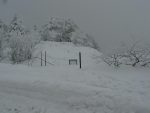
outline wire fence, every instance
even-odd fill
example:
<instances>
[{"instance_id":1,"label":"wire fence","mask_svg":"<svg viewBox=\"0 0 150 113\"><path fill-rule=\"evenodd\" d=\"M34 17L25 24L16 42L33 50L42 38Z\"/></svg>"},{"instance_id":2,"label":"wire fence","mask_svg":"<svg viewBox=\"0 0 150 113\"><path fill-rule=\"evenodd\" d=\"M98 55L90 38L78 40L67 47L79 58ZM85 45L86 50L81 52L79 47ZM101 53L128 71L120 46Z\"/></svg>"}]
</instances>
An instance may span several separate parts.
<instances>
[{"instance_id":1,"label":"wire fence","mask_svg":"<svg viewBox=\"0 0 150 113\"><path fill-rule=\"evenodd\" d=\"M54 65L54 64L44 59L42 59L38 57L34 57L31 59L37 59L41 61L41 60L47 63L47 64Z\"/></svg>"},{"instance_id":2,"label":"wire fence","mask_svg":"<svg viewBox=\"0 0 150 113\"><path fill-rule=\"evenodd\" d=\"M27 59L20 60L22 59L20 59L17 61L14 62L18 64L21 63L26 63L24 62L28 63L28 66L33 66L33 65L36 61L36 59L38 63L39 61L39 65L44 66L44 65L47 66L47 64L52 65L56 65L59 64L57 65L62 64L69 64L70 65L75 63L69 63L71 62L75 62L71 60L76 60L76 63L74 64L78 64L78 58L73 58L67 57L69 58L64 57L66 58L59 58L50 56L52 55L47 54L46 50L44 55L43 57L43 52L42 51L40 52L35 56L37 57L33 57L31 56ZM79 53L79 59L80 69L81 67L81 53Z\"/></svg>"}]
</instances>

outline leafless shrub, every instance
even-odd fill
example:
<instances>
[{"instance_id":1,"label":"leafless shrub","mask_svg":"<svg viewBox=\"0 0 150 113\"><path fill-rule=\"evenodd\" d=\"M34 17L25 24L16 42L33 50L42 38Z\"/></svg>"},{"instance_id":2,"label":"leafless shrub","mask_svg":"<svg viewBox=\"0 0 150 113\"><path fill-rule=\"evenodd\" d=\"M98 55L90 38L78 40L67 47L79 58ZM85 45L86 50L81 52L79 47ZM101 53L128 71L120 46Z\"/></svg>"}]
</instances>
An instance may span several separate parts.
<instances>
[{"instance_id":1,"label":"leafless shrub","mask_svg":"<svg viewBox=\"0 0 150 113\"><path fill-rule=\"evenodd\" d=\"M114 54L116 53L109 55L107 55L102 57L103 61L110 66L119 67L120 67L121 63L122 65L121 58L122 60L122 55L120 54L116 54L118 53Z\"/></svg>"},{"instance_id":2,"label":"leafless shrub","mask_svg":"<svg viewBox=\"0 0 150 113\"><path fill-rule=\"evenodd\" d=\"M126 57L127 61L127 65L130 65L134 67L139 66L145 67L149 65L150 63L150 48L148 47L142 47L140 46L136 43L134 44L133 45L128 51L127 49L127 53L123 56Z\"/></svg>"},{"instance_id":3,"label":"leafless shrub","mask_svg":"<svg viewBox=\"0 0 150 113\"><path fill-rule=\"evenodd\" d=\"M103 61L109 65L109 66L120 67L120 65L129 65L133 67L138 67L136 66L145 67L149 67L150 65L150 47L146 47L145 44L143 48L143 46L140 46L139 42L134 42L136 43L133 43L131 47L128 48L128 49L123 52L116 52L115 54L115 52L112 54L103 56Z\"/></svg>"}]
</instances>

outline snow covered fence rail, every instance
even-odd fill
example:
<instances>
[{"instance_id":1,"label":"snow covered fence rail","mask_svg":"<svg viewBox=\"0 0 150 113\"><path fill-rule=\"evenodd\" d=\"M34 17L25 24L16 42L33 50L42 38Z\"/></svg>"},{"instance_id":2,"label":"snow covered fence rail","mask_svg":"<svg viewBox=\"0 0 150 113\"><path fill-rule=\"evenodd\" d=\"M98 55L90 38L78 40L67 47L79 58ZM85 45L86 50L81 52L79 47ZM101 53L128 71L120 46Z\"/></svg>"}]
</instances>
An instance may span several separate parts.
<instances>
[{"instance_id":1,"label":"snow covered fence rail","mask_svg":"<svg viewBox=\"0 0 150 113\"><path fill-rule=\"evenodd\" d=\"M59 58L53 57L47 54L46 53L46 57L54 61L55 62L60 61L69 62L69 65L73 65L76 64L77 65L79 61L79 65L80 63L80 52L79 54L79 59L77 58L68 58L70 57L63 58ZM68 63L67 62L67 64L68 64Z\"/></svg>"},{"instance_id":2,"label":"snow covered fence rail","mask_svg":"<svg viewBox=\"0 0 150 113\"><path fill-rule=\"evenodd\" d=\"M46 63L51 64L49 65L54 65L54 64L47 61L44 59L42 59L38 57L33 57L36 58L45 62L46 61Z\"/></svg>"},{"instance_id":3,"label":"snow covered fence rail","mask_svg":"<svg viewBox=\"0 0 150 113\"><path fill-rule=\"evenodd\" d=\"M38 57L33 57L32 59L31 66L33 62L33 59L37 59L42 62L44 62L51 65L55 65L54 64L44 59L42 59ZM28 64L29 64L29 63L28 62ZM42 65L41 64L41 66L42 66ZM46 65L45 64L45 66L46 66Z\"/></svg>"},{"instance_id":4,"label":"snow covered fence rail","mask_svg":"<svg viewBox=\"0 0 150 113\"><path fill-rule=\"evenodd\" d=\"M76 64L77 65L78 64L77 61L79 60L75 59L69 59L69 65Z\"/></svg>"},{"instance_id":5,"label":"snow covered fence rail","mask_svg":"<svg viewBox=\"0 0 150 113\"><path fill-rule=\"evenodd\" d=\"M82 59L81 52L79 52L79 56L78 57L80 58L67 58L69 57L65 58L56 58L55 56L55 58L47 54L45 54L46 56L44 57L47 57L53 60L55 61L53 62L59 61L63 61L68 62L69 60L69 65L73 65L76 64L77 66L79 61L80 70L82 68L82 64L81 59L82 61L81 57ZM46 52L45 51L45 53L46 53ZM42 56L41 55L41 57L42 57Z\"/></svg>"}]
</instances>

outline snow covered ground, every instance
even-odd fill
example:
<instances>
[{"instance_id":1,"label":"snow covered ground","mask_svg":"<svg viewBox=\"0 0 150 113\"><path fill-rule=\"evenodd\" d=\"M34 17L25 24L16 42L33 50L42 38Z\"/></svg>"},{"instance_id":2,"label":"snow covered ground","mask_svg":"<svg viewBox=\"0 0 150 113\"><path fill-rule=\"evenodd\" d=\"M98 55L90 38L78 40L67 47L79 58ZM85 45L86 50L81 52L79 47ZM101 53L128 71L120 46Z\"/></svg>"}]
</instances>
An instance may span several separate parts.
<instances>
[{"instance_id":1,"label":"snow covered ground","mask_svg":"<svg viewBox=\"0 0 150 113\"><path fill-rule=\"evenodd\" d=\"M35 56L39 56L41 50L45 51L46 50L51 58L47 59L55 65L49 65L46 67L40 67L40 64L38 60L33 62L32 67L30 67L23 65L0 64L0 113L150 113L150 72L149 70L130 68L130 69L125 67L119 70L113 69L104 64L99 58L100 53L93 49L84 47L75 47L71 44L67 45L63 43L62 44L54 43L46 43L39 46L40 49L35 50ZM83 68L80 70L78 66L69 66L67 62L69 58L76 57L78 58L78 53L80 50L82 52L83 64Z\"/></svg>"},{"instance_id":2,"label":"snow covered ground","mask_svg":"<svg viewBox=\"0 0 150 113\"><path fill-rule=\"evenodd\" d=\"M103 55L96 50L92 48L88 47L82 47L78 46L80 47L73 45L75 44L63 42L60 43L56 42L41 42L36 48L34 53L34 57L42 58L41 57L41 51L43 54L43 60L45 56L44 55L46 50L47 54L47 61L50 63L54 64L56 66L68 66L69 60L70 59L77 59L78 61L79 57L79 52L81 52L82 56L82 63L83 67L89 67L89 66L93 67L93 64L94 66L96 62L100 60L101 62L100 56ZM36 66L40 66L40 62L41 63L39 59L34 59L34 61L32 65L38 67Z\"/></svg>"}]
</instances>

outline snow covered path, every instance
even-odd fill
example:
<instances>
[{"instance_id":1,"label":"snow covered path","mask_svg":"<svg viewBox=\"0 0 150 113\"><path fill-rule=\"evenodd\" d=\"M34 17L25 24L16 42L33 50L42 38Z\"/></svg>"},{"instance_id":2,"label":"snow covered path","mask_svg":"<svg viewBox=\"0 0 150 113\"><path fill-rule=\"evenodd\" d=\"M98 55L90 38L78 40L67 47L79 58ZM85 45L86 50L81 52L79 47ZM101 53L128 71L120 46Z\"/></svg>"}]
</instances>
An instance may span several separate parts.
<instances>
[{"instance_id":1,"label":"snow covered path","mask_svg":"<svg viewBox=\"0 0 150 113\"><path fill-rule=\"evenodd\" d=\"M0 112L3 113L150 113L150 76L149 71L139 70L118 70L118 71L107 68L97 66L93 69L87 69L79 70L78 68L66 67L57 68L55 67L38 68L22 66L14 66L5 64L1 64L0 67Z\"/></svg>"}]
</instances>

